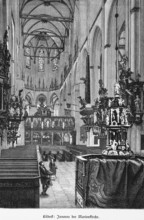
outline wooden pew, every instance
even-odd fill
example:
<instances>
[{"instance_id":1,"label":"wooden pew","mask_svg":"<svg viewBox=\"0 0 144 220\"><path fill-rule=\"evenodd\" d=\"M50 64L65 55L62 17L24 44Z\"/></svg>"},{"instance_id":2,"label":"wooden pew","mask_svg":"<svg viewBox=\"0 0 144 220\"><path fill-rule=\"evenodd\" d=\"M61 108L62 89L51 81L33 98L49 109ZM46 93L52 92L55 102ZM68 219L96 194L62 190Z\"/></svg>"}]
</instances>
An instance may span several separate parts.
<instances>
[{"instance_id":1,"label":"wooden pew","mask_svg":"<svg viewBox=\"0 0 144 220\"><path fill-rule=\"evenodd\" d=\"M29 149L23 148L19 149L15 148L17 149L8 149L4 151L3 150L2 156L4 156L0 158L0 207L3 208L38 208L39 206L39 170L37 158L36 153L36 149Z\"/></svg>"},{"instance_id":2,"label":"wooden pew","mask_svg":"<svg viewBox=\"0 0 144 220\"><path fill-rule=\"evenodd\" d=\"M73 161L73 156L71 152L67 150L64 150L64 153L65 161L70 161L68 162Z\"/></svg>"},{"instance_id":3,"label":"wooden pew","mask_svg":"<svg viewBox=\"0 0 144 220\"><path fill-rule=\"evenodd\" d=\"M73 159L73 162L75 160L76 156L78 156L82 155L82 152L78 150L72 149L70 151L72 155Z\"/></svg>"},{"instance_id":4,"label":"wooden pew","mask_svg":"<svg viewBox=\"0 0 144 220\"><path fill-rule=\"evenodd\" d=\"M64 162L65 160L64 151L57 151L56 159L61 162Z\"/></svg>"}]
</instances>

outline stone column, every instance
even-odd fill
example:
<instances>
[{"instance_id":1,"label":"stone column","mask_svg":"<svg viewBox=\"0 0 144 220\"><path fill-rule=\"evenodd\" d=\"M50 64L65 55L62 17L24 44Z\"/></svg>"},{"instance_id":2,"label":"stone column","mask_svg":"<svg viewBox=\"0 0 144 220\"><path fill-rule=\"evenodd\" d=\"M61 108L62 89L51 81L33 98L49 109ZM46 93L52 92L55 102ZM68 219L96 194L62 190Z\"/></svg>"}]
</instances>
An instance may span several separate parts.
<instances>
[{"instance_id":1,"label":"stone column","mask_svg":"<svg viewBox=\"0 0 144 220\"><path fill-rule=\"evenodd\" d=\"M134 79L139 72L140 74L140 64L139 66L140 60L140 30L141 28L139 23L140 21L140 10L139 1L137 0L132 0L128 3L130 3L130 25L130 39L129 37L130 43L130 53L129 51L130 57L130 65L129 63L132 72L134 73L133 75ZM135 153L138 152L140 153L140 126L136 125L132 125L134 126L131 129L131 135L130 133L131 141L131 148Z\"/></svg>"},{"instance_id":2,"label":"stone column","mask_svg":"<svg viewBox=\"0 0 144 220\"><path fill-rule=\"evenodd\" d=\"M104 13L103 11L104 15L103 14L104 18L104 29L105 29L103 33L104 35L105 33L104 42L103 48L104 52L103 51L104 59L103 63L104 67L103 71L104 79L104 85L108 90L108 71L109 67L107 67L111 64L108 63L108 54L110 53L108 53L111 48L110 48L111 46L109 40L109 35L108 31L110 27L108 27L109 22L108 24L109 15L110 5L105 3L104 8Z\"/></svg>"},{"instance_id":3,"label":"stone column","mask_svg":"<svg viewBox=\"0 0 144 220\"><path fill-rule=\"evenodd\" d=\"M130 38L131 34L130 36L131 31L130 26L130 15L129 11L130 7L130 1L132 0L128 0L127 2L126 0L126 7L125 9L126 13L125 28L126 26L125 30L126 36L125 34L126 40L126 46L125 50L126 52L126 56L128 56L128 64L127 64L129 68L131 56L131 53L130 48L131 50L130 45L131 40Z\"/></svg>"},{"instance_id":4,"label":"stone column","mask_svg":"<svg viewBox=\"0 0 144 220\"><path fill-rule=\"evenodd\" d=\"M104 48L105 44L105 0L103 0L102 7L102 68L101 66L102 70L102 79L104 83L104 88L106 86L105 83L105 78L106 78L104 74L104 70L105 58L105 52Z\"/></svg>"},{"instance_id":5,"label":"stone column","mask_svg":"<svg viewBox=\"0 0 144 220\"><path fill-rule=\"evenodd\" d=\"M131 0L130 15L131 23L130 21L131 25L131 34L130 32L131 40L130 44L131 50L131 69L133 73L134 71L134 75L135 75L140 71L139 66L139 54L140 56L139 52L140 48L139 47L139 28L140 30L139 19L140 9L138 4L136 0Z\"/></svg>"},{"instance_id":6,"label":"stone column","mask_svg":"<svg viewBox=\"0 0 144 220\"><path fill-rule=\"evenodd\" d=\"M90 145L90 140L91 136L90 138L90 132L87 132L87 144L86 144L88 148Z\"/></svg>"},{"instance_id":7,"label":"stone column","mask_svg":"<svg viewBox=\"0 0 144 220\"><path fill-rule=\"evenodd\" d=\"M108 62L108 58L107 60L108 56L108 50L110 50L110 44L105 44L104 47L104 84L105 88L108 88L108 79L107 81L108 73L108 67L107 69Z\"/></svg>"},{"instance_id":8,"label":"stone column","mask_svg":"<svg viewBox=\"0 0 144 220\"><path fill-rule=\"evenodd\" d=\"M3 39L3 4L2 0L0 0L0 40L2 43Z\"/></svg>"},{"instance_id":9,"label":"stone column","mask_svg":"<svg viewBox=\"0 0 144 220\"><path fill-rule=\"evenodd\" d=\"M140 46L139 50L140 48L139 60L140 72L141 76L141 80L144 81L144 61L143 63L144 59L143 61L144 57L144 1L142 0L140 2L140 10L139 14L140 18L139 20L140 32L139 36L140 40Z\"/></svg>"}]
</instances>

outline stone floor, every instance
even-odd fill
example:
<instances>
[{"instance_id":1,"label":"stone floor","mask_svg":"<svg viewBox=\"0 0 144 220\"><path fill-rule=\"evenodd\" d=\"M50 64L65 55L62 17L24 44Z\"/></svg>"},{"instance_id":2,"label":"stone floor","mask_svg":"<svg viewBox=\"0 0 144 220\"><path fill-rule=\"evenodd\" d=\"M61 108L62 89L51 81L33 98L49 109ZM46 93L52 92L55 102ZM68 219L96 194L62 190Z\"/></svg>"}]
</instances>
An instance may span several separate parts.
<instances>
[{"instance_id":1,"label":"stone floor","mask_svg":"<svg viewBox=\"0 0 144 220\"><path fill-rule=\"evenodd\" d=\"M75 162L60 162L56 161L56 165L58 168L57 170L56 179L52 181L53 185L51 186L50 187L47 192L48 196L44 196L40 195L40 208L75 208ZM48 162L44 162L46 167L49 168L49 164ZM42 191L42 186L40 186L40 194Z\"/></svg>"}]
</instances>

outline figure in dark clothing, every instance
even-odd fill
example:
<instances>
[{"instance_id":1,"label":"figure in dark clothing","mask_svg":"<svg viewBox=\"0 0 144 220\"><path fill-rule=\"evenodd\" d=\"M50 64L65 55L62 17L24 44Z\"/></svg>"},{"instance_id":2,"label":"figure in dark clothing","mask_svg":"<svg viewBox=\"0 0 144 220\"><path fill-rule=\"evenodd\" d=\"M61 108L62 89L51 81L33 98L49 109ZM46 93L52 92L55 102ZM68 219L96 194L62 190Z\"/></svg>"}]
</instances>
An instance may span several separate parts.
<instances>
[{"instance_id":1,"label":"figure in dark clothing","mask_svg":"<svg viewBox=\"0 0 144 220\"><path fill-rule=\"evenodd\" d=\"M44 151L42 155L42 160L44 161L48 161L48 154Z\"/></svg>"},{"instance_id":2,"label":"figure in dark clothing","mask_svg":"<svg viewBox=\"0 0 144 220\"><path fill-rule=\"evenodd\" d=\"M55 154L57 153L53 154L54 160L55 163L57 159L57 154Z\"/></svg>"},{"instance_id":3,"label":"figure in dark clothing","mask_svg":"<svg viewBox=\"0 0 144 220\"><path fill-rule=\"evenodd\" d=\"M51 171L47 170L42 161L39 163L40 173L41 178L42 188L43 190L42 195L46 195L46 192L50 185L52 185L51 181L51 177L53 174Z\"/></svg>"},{"instance_id":4,"label":"figure in dark clothing","mask_svg":"<svg viewBox=\"0 0 144 220\"><path fill-rule=\"evenodd\" d=\"M57 166L56 166L54 157L51 157L49 165L50 171L53 173L52 178L53 179L55 179L56 175Z\"/></svg>"},{"instance_id":5,"label":"figure in dark clothing","mask_svg":"<svg viewBox=\"0 0 144 220\"><path fill-rule=\"evenodd\" d=\"M46 152L44 151L42 155L42 160L45 161L46 161Z\"/></svg>"},{"instance_id":6,"label":"figure in dark clothing","mask_svg":"<svg viewBox=\"0 0 144 220\"><path fill-rule=\"evenodd\" d=\"M50 150L48 154L48 158L50 161L52 154L52 152Z\"/></svg>"}]
</instances>

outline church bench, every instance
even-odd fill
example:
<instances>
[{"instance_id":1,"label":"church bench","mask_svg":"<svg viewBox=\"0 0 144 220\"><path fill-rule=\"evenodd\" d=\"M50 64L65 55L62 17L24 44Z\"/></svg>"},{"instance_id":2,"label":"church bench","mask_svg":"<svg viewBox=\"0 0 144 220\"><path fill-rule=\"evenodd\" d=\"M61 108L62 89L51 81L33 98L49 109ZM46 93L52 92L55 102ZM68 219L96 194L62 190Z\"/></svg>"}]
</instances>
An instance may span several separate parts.
<instances>
[{"instance_id":1,"label":"church bench","mask_svg":"<svg viewBox=\"0 0 144 220\"><path fill-rule=\"evenodd\" d=\"M71 152L66 150L64 150L64 153L65 161L73 161L73 156Z\"/></svg>"},{"instance_id":2,"label":"church bench","mask_svg":"<svg viewBox=\"0 0 144 220\"><path fill-rule=\"evenodd\" d=\"M35 148L30 146L21 146L19 147L11 148L7 149L3 149L1 152L1 157L4 158L36 158L37 156Z\"/></svg>"},{"instance_id":3,"label":"church bench","mask_svg":"<svg viewBox=\"0 0 144 220\"><path fill-rule=\"evenodd\" d=\"M77 155L78 156L82 155L82 152L78 150L72 149L69 151L73 154L72 155L74 161Z\"/></svg>"},{"instance_id":4,"label":"church bench","mask_svg":"<svg viewBox=\"0 0 144 220\"><path fill-rule=\"evenodd\" d=\"M57 151L56 158L57 160L61 162L65 161L64 151Z\"/></svg>"},{"instance_id":5,"label":"church bench","mask_svg":"<svg viewBox=\"0 0 144 220\"><path fill-rule=\"evenodd\" d=\"M10 159L1 158L0 161L0 207L5 208L38 208L39 206L39 171L37 159Z\"/></svg>"},{"instance_id":6,"label":"church bench","mask_svg":"<svg viewBox=\"0 0 144 220\"><path fill-rule=\"evenodd\" d=\"M2 154L0 160L0 207L3 208L39 208L39 170L37 158L36 149L32 147L28 147L22 146L24 147L17 147L12 149L8 149L2 150Z\"/></svg>"}]
</instances>

